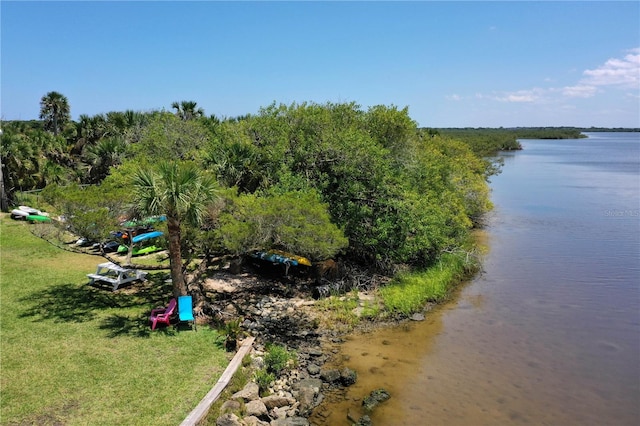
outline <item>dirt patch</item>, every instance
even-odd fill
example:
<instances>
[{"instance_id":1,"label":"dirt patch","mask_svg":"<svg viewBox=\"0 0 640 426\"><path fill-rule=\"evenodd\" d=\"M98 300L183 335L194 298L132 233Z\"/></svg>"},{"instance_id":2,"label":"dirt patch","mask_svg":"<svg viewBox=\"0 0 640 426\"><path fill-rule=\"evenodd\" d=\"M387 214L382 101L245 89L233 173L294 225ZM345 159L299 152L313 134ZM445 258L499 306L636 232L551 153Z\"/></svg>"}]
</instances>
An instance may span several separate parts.
<instances>
[{"instance_id":1,"label":"dirt patch","mask_svg":"<svg viewBox=\"0 0 640 426\"><path fill-rule=\"evenodd\" d=\"M210 292L223 294L232 293L237 293L250 290L255 287L263 285L260 281L259 277L246 273L238 274L236 275L222 272L212 277L205 278L202 284L203 293Z\"/></svg>"},{"instance_id":2,"label":"dirt patch","mask_svg":"<svg viewBox=\"0 0 640 426\"><path fill-rule=\"evenodd\" d=\"M11 422L7 424L10 426L44 425L49 426L62 426L68 423L68 419L72 417L77 412L80 407L79 401L75 400L65 402L61 407L51 407L43 409L42 414L30 416L19 422Z\"/></svg>"}]
</instances>

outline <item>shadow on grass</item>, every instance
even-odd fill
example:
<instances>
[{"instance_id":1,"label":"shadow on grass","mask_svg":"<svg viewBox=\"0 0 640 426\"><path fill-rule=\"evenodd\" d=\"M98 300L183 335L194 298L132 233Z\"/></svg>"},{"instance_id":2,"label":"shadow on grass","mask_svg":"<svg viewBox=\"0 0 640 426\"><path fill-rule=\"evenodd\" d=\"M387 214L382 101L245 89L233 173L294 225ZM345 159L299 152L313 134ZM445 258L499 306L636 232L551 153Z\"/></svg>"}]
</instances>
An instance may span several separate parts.
<instances>
[{"instance_id":1,"label":"shadow on grass","mask_svg":"<svg viewBox=\"0 0 640 426\"><path fill-rule=\"evenodd\" d=\"M150 328L148 324L151 309L160 306L166 306L171 296L172 289L171 284L166 282L166 274L155 274L148 277L146 282L138 282L114 292L95 286L66 283L54 285L45 289L34 292L20 299L20 303L26 308L19 314L19 318L32 318L33 322L44 321L52 321L58 323L81 323L93 320L105 309L120 309L143 308L145 314L129 316L125 313L115 313L105 318L101 323L100 328L108 331L108 337L114 337L128 335L143 337L149 336Z\"/></svg>"},{"instance_id":2,"label":"shadow on grass","mask_svg":"<svg viewBox=\"0 0 640 426\"><path fill-rule=\"evenodd\" d=\"M213 343L215 347L221 351L226 351L225 343L226 337L224 334L220 333L214 340Z\"/></svg>"},{"instance_id":3,"label":"shadow on grass","mask_svg":"<svg viewBox=\"0 0 640 426\"><path fill-rule=\"evenodd\" d=\"M124 315L115 314L109 316L102 321L99 328L107 331L107 336L111 338L122 336L126 336L149 337L151 332L148 315L142 316L144 317L136 316L131 317Z\"/></svg>"},{"instance_id":4,"label":"shadow on grass","mask_svg":"<svg viewBox=\"0 0 640 426\"><path fill-rule=\"evenodd\" d=\"M151 324L149 318L149 314L144 315L143 317L137 316L130 317L125 315L114 314L107 317L101 322L100 329L108 330L108 337L131 336L144 337L148 337L153 333L161 333L171 335L183 331L197 331L191 326L177 320L172 320L171 325L167 326L163 324L158 324L155 330L151 330Z\"/></svg>"}]
</instances>

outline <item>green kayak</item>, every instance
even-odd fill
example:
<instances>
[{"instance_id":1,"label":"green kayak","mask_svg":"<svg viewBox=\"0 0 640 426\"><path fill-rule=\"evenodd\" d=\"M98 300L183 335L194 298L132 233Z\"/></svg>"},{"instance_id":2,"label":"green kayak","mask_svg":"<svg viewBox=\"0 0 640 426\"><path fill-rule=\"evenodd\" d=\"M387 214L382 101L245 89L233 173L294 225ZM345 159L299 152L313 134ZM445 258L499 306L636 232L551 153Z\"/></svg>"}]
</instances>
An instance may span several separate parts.
<instances>
[{"instance_id":1,"label":"green kayak","mask_svg":"<svg viewBox=\"0 0 640 426\"><path fill-rule=\"evenodd\" d=\"M141 247L134 247L132 252L132 256L138 256L152 253L157 252L162 250L164 248L153 245L149 246ZM120 245L117 250L117 253L123 254L128 252L128 247L124 245Z\"/></svg>"},{"instance_id":2,"label":"green kayak","mask_svg":"<svg viewBox=\"0 0 640 426\"><path fill-rule=\"evenodd\" d=\"M32 223L39 222L51 222L51 218L46 216L38 215L28 215L26 218L26 220Z\"/></svg>"}]
</instances>

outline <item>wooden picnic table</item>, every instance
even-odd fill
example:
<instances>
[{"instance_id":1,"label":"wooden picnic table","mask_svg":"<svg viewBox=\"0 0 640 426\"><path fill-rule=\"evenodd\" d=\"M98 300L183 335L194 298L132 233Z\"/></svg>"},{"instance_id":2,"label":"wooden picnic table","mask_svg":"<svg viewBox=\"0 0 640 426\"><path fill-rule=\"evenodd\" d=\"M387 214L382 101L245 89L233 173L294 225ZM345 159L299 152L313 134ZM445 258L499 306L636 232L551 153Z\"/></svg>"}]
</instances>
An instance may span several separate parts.
<instances>
[{"instance_id":1,"label":"wooden picnic table","mask_svg":"<svg viewBox=\"0 0 640 426\"><path fill-rule=\"evenodd\" d=\"M97 281L102 281L107 282L113 285L113 291L117 290L120 285L137 280L144 280L146 276L146 272L140 270L124 268L112 262L106 262L98 265L95 273L87 274L90 279L89 284L93 284Z\"/></svg>"}]
</instances>

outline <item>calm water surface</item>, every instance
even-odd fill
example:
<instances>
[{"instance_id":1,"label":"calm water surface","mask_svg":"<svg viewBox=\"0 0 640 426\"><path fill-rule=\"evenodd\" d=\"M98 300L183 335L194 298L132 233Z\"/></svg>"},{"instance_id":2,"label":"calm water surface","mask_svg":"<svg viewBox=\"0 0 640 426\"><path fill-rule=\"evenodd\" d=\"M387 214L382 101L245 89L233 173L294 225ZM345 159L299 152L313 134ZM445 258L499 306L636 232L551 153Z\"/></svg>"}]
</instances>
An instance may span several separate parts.
<instances>
[{"instance_id":1,"label":"calm water surface","mask_svg":"<svg viewBox=\"0 0 640 426\"><path fill-rule=\"evenodd\" d=\"M588 139L551 141L523 140L524 150L504 155L503 173L492 178L493 200L496 207L484 232L488 252L484 260L484 272L463 288L455 301L428 315L427 321L352 337L339 347L339 364L358 371L358 383L325 405L328 418L312 417L313 424L350 425L346 413L357 419L362 414L361 401L371 390L384 386L393 396L371 415L374 425L640 425L640 133L590 133Z\"/></svg>"}]
</instances>

